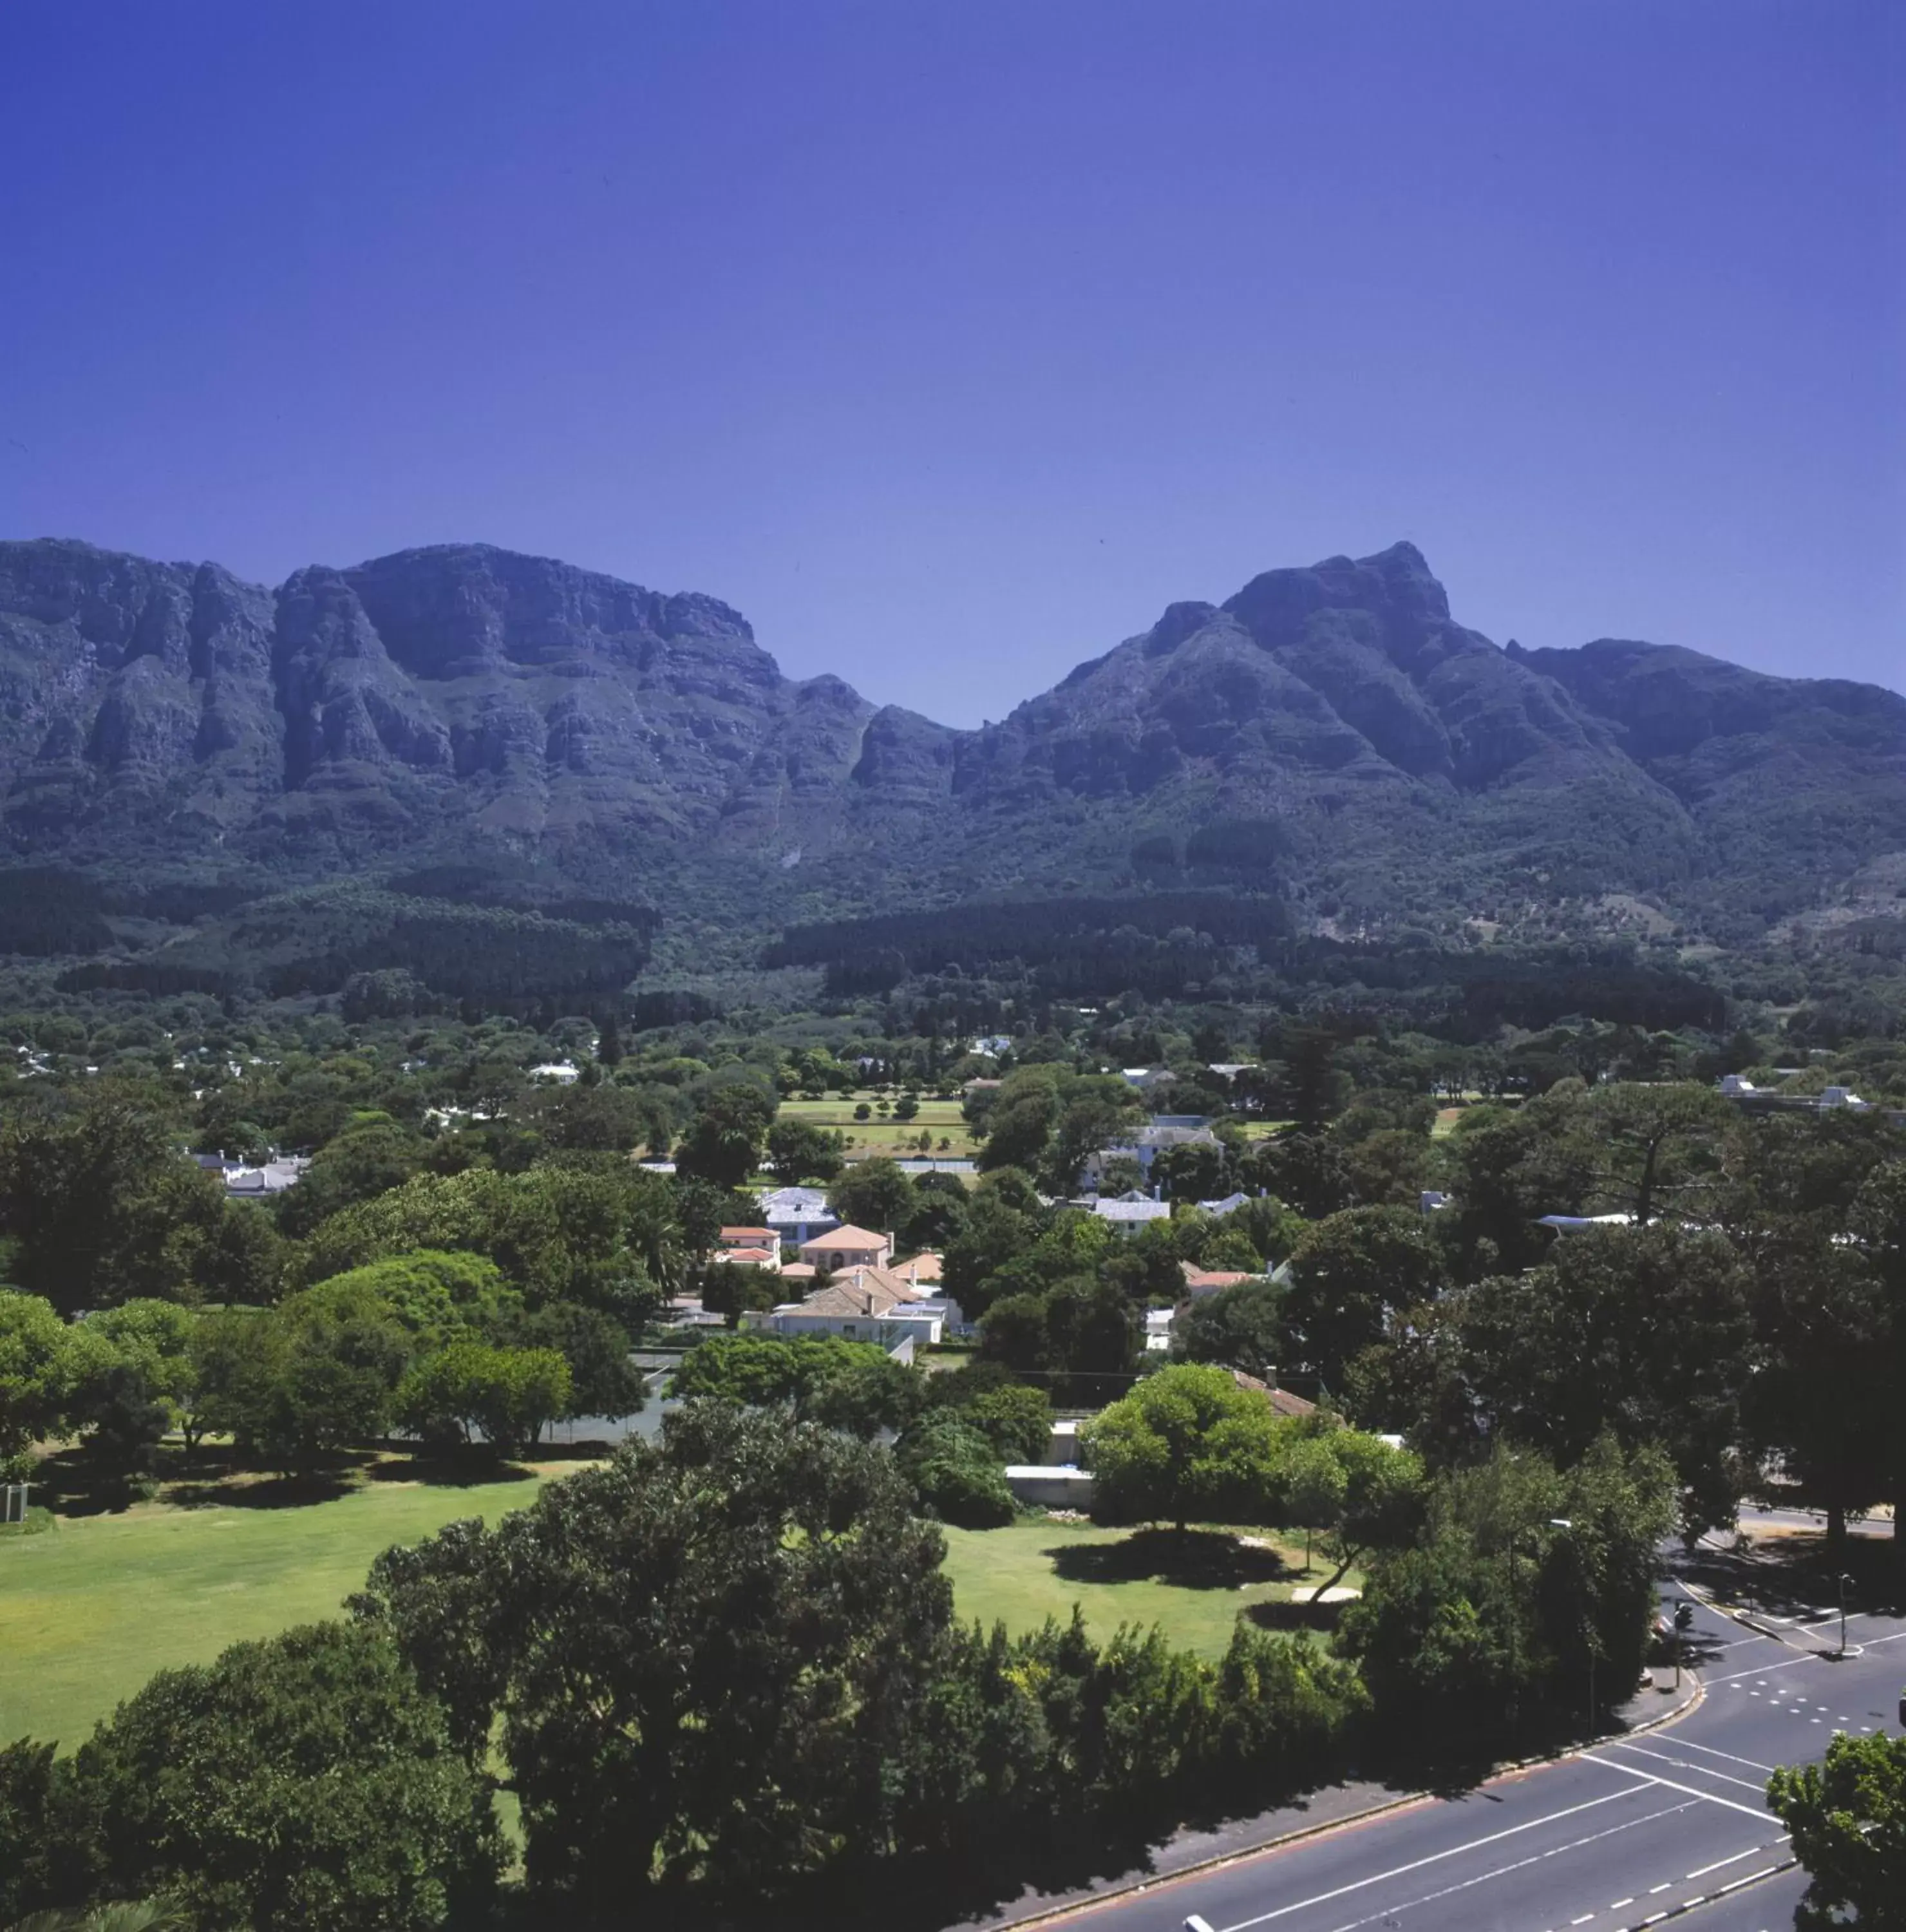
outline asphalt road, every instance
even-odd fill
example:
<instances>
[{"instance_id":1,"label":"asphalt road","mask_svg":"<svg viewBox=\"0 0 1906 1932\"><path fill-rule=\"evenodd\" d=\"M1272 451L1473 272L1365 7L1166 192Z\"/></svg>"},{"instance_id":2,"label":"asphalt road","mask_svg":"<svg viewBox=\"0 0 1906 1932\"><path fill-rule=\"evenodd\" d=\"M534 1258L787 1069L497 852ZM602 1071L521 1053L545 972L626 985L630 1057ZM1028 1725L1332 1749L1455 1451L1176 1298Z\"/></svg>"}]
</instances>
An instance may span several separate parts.
<instances>
[{"instance_id":1,"label":"asphalt road","mask_svg":"<svg viewBox=\"0 0 1906 1932\"><path fill-rule=\"evenodd\" d=\"M1765 1876L1790 1855L1761 1794L1773 1767L1822 1756L1835 1730L1858 1733L1893 1727L1906 1664L1906 1622L1860 1615L1850 1618L1849 1642L1863 1653L1833 1662L1803 1646L1836 1643L1839 1622L1792 1628L1785 1641L1754 1634L1701 1606L1693 1634L1704 1657L1703 1702L1671 1727L1599 1746L1447 1798L1431 1799L1129 1897L1082 1906L1063 1922L1095 1932L1178 1932L1194 1913L1220 1932L1560 1932L1569 1927L1620 1932L1678 1910L1687 1932L1766 1932L1788 1926L1806 1880L1797 1871Z\"/></svg>"}]
</instances>

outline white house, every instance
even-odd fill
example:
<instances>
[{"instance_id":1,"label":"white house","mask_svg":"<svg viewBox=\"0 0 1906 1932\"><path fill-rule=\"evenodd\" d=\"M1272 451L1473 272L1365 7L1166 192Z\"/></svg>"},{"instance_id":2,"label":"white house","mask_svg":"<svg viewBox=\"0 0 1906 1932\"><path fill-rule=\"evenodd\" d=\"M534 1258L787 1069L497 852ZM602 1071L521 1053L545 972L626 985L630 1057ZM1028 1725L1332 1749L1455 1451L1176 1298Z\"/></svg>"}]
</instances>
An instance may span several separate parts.
<instances>
[{"instance_id":1,"label":"white house","mask_svg":"<svg viewBox=\"0 0 1906 1932\"><path fill-rule=\"evenodd\" d=\"M1152 1199L1136 1190L1125 1194L1115 1198L1099 1197L1092 1202L1092 1212L1099 1218L1107 1222L1128 1236L1149 1222L1171 1217L1170 1204Z\"/></svg>"},{"instance_id":2,"label":"white house","mask_svg":"<svg viewBox=\"0 0 1906 1932\"><path fill-rule=\"evenodd\" d=\"M580 1069L572 1060L565 1060L538 1064L529 1068L529 1078L539 1084L568 1086L575 1084L580 1077Z\"/></svg>"},{"instance_id":3,"label":"white house","mask_svg":"<svg viewBox=\"0 0 1906 1932\"><path fill-rule=\"evenodd\" d=\"M804 1335L835 1335L846 1340L876 1342L890 1350L909 1339L917 1345L937 1345L949 1328L964 1326L958 1305L938 1294L920 1292L914 1284L883 1268L868 1267L846 1271L802 1300L743 1315L742 1325L754 1331L787 1337Z\"/></svg>"}]
</instances>

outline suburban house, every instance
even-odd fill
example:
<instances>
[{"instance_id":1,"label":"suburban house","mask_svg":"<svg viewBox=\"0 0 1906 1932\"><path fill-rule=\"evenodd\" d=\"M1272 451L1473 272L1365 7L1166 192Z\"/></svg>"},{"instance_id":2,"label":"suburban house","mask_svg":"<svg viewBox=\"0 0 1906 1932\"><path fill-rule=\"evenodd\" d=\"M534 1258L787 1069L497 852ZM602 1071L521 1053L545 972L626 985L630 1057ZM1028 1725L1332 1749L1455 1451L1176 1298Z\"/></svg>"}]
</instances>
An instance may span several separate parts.
<instances>
[{"instance_id":1,"label":"suburban house","mask_svg":"<svg viewBox=\"0 0 1906 1932\"><path fill-rule=\"evenodd\" d=\"M1121 1076L1127 1084L1143 1090L1167 1083L1176 1077L1169 1067L1162 1066L1120 1069Z\"/></svg>"},{"instance_id":2,"label":"suburban house","mask_svg":"<svg viewBox=\"0 0 1906 1932\"><path fill-rule=\"evenodd\" d=\"M905 1342L930 1346L940 1342L947 1328L965 1326L958 1305L920 1288L900 1274L874 1265L846 1270L802 1300L743 1315L742 1325L756 1332L785 1336L825 1334L878 1343L890 1350Z\"/></svg>"},{"instance_id":3,"label":"suburban house","mask_svg":"<svg viewBox=\"0 0 1906 1932\"><path fill-rule=\"evenodd\" d=\"M1145 1315L1144 1348L1147 1353L1165 1353L1169 1352L1176 1312L1173 1309L1147 1310Z\"/></svg>"},{"instance_id":4,"label":"suburban house","mask_svg":"<svg viewBox=\"0 0 1906 1932\"><path fill-rule=\"evenodd\" d=\"M1148 1178L1159 1154L1184 1145L1216 1145L1216 1137L1200 1116L1161 1116L1154 1118L1125 1141L1100 1150L1087 1158L1083 1171L1088 1183L1101 1181L1110 1163L1121 1160L1134 1161Z\"/></svg>"},{"instance_id":5,"label":"suburban house","mask_svg":"<svg viewBox=\"0 0 1906 1932\"><path fill-rule=\"evenodd\" d=\"M219 1174L228 1197L265 1198L280 1194L296 1184L311 1164L308 1156L271 1154L262 1162L247 1162L226 1156L222 1152L216 1155L199 1155L194 1157L201 1169Z\"/></svg>"},{"instance_id":6,"label":"suburban house","mask_svg":"<svg viewBox=\"0 0 1906 1932\"><path fill-rule=\"evenodd\" d=\"M580 1069L574 1061L565 1060L538 1064L528 1069L529 1078L538 1084L568 1086L574 1084L580 1078Z\"/></svg>"},{"instance_id":7,"label":"suburban house","mask_svg":"<svg viewBox=\"0 0 1906 1932\"><path fill-rule=\"evenodd\" d=\"M1112 1224L1125 1234L1132 1235L1148 1222L1170 1218L1170 1204L1154 1199L1136 1190L1114 1198L1099 1197L1091 1202L1092 1210L1099 1218Z\"/></svg>"},{"instance_id":8,"label":"suburban house","mask_svg":"<svg viewBox=\"0 0 1906 1932\"><path fill-rule=\"evenodd\" d=\"M928 1250L895 1265L894 1272L918 1286L937 1287L941 1281L943 1258L940 1254Z\"/></svg>"},{"instance_id":9,"label":"suburban house","mask_svg":"<svg viewBox=\"0 0 1906 1932\"><path fill-rule=\"evenodd\" d=\"M718 1246L710 1258L715 1262L748 1265L779 1271L782 1264L780 1240L772 1228L767 1226L736 1226L721 1227L718 1237Z\"/></svg>"},{"instance_id":10,"label":"suburban house","mask_svg":"<svg viewBox=\"0 0 1906 1932\"><path fill-rule=\"evenodd\" d=\"M817 1268L824 1267L838 1273L844 1269L859 1268L884 1269L892 1258L892 1237L847 1225L798 1244L801 1261Z\"/></svg>"},{"instance_id":11,"label":"suburban house","mask_svg":"<svg viewBox=\"0 0 1906 1932\"><path fill-rule=\"evenodd\" d=\"M797 1246L839 1226L838 1217L830 1210L823 1190L799 1186L778 1188L765 1192L760 1198L763 1219L782 1245Z\"/></svg>"}]
</instances>

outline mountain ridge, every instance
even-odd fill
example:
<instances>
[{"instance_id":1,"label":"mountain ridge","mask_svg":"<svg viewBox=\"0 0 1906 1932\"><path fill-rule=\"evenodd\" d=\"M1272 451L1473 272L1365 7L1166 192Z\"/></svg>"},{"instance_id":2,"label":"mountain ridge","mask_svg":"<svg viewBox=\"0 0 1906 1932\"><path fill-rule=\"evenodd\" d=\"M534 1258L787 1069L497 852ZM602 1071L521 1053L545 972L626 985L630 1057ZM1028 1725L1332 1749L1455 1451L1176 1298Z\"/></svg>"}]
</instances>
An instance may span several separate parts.
<instances>
[{"instance_id":1,"label":"mountain ridge","mask_svg":"<svg viewBox=\"0 0 1906 1932\"><path fill-rule=\"evenodd\" d=\"M267 590L210 562L163 564L64 538L0 543L0 840L21 861L259 867L312 879L402 856L493 853L666 897L716 877L800 912L946 900L1018 888L1141 890L1196 874L1388 921L1494 899L1641 891L1690 920L1778 918L1906 842L1906 699L1878 686L1776 677L1678 647L1605 638L1568 649L1501 646L1455 621L1446 592L1413 544L1261 573L1221 604L1188 599L994 722L966 731L868 699L834 676L789 679L733 608L701 592L666 593L493 545L426 545L342 568L312 565Z\"/></svg>"}]
</instances>

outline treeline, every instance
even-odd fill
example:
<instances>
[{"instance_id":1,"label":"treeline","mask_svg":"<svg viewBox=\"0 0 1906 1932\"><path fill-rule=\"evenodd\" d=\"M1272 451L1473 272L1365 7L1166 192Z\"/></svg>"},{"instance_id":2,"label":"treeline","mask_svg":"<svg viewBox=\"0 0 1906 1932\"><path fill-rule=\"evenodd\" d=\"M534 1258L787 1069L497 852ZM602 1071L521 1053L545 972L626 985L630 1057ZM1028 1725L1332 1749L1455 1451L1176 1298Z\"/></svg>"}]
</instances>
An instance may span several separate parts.
<instances>
[{"instance_id":1,"label":"treeline","mask_svg":"<svg viewBox=\"0 0 1906 1932\"><path fill-rule=\"evenodd\" d=\"M350 886L260 900L230 922L145 956L91 962L68 970L57 982L61 992L130 991L157 994L251 993L274 998L336 992L354 974L405 971L443 1001L475 1002L492 1010L520 1010L547 999L577 1003L619 992L646 962L658 917L649 908L608 902L571 902L565 913L453 902Z\"/></svg>"},{"instance_id":2,"label":"treeline","mask_svg":"<svg viewBox=\"0 0 1906 1932\"><path fill-rule=\"evenodd\" d=\"M1143 897L972 903L937 910L790 927L765 955L765 964L823 966L831 993L885 992L910 974L955 967L978 976L999 969L1033 973L1053 996L1074 996L1133 987L1152 997L1176 997L1210 976L1215 948L1267 946L1292 932L1290 910L1280 898L1212 892L1167 892Z\"/></svg>"}]
</instances>

